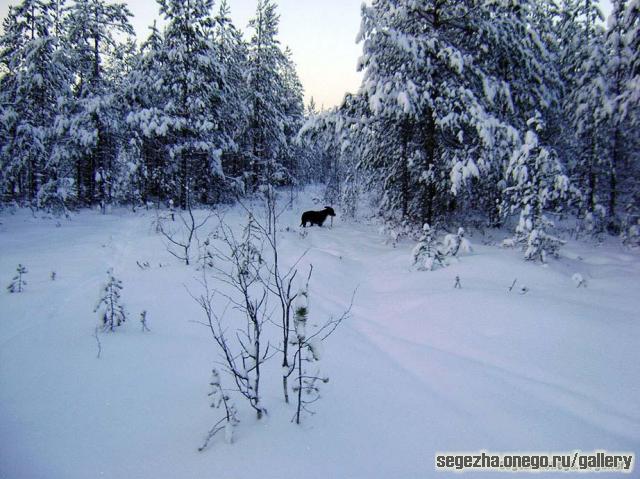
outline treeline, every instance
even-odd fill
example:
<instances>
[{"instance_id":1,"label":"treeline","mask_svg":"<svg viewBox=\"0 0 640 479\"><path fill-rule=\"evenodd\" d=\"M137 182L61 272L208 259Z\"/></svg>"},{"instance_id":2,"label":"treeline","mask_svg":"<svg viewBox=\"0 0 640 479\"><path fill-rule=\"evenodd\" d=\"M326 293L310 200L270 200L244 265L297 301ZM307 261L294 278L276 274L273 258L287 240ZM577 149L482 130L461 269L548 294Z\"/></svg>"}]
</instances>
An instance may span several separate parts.
<instances>
[{"instance_id":1,"label":"treeline","mask_svg":"<svg viewBox=\"0 0 640 479\"><path fill-rule=\"evenodd\" d=\"M288 49L283 49L277 38L279 18L272 0L259 0L248 41L233 23L225 0L214 8L213 0L157 0L165 25L161 31L154 23L147 39L140 46L136 44L127 6L99 0L25 0L9 10L0 44L0 193L4 202L12 201L37 207L62 208L124 202L133 204L171 200L185 208L188 202L211 203L269 184L291 184L299 175L296 159L300 156L294 139L304 119L303 91Z\"/></svg>"},{"instance_id":2,"label":"treeline","mask_svg":"<svg viewBox=\"0 0 640 479\"><path fill-rule=\"evenodd\" d=\"M515 240L535 257L545 250L552 252L558 243L550 234L552 211L576 215L585 230L639 236L640 190L640 4L636 1L613 0L611 16L605 21L595 0L534 1L524 0L475 1L471 0L375 0L363 6L360 39L364 50L358 66L365 73L359 92L348 96L339 108L313 116L301 133L321 154L316 157L334 180L333 193L343 200L343 209L353 209L362 191L374 192L381 213L396 224L439 225L476 218L492 227L510 221L516 228Z\"/></svg>"},{"instance_id":3,"label":"treeline","mask_svg":"<svg viewBox=\"0 0 640 479\"><path fill-rule=\"evenodd\" d=\"M318 113L312 103L305 112L301 86L289 52L278 43L278 16L272 0L259 0L248 40L232 22L225 0L214 9L213 0L157 0L166 26L161 30L154 25L148 38L138 47L134 41L127 7L99 0L26 0L9 11L0 40L0 192L3 200L40 207L61 207L172 200L183 207L192 202L211 204L270 185L289 185L326 180L328 201L341 202L343 212L354 214L363 192L374 199L382 215L392 223L417 226L478 221L491 226L515 223L515 241L535 252L554 249L558 242L550 235L553 213L575 215L585 231L640 236L640 4L634 0L613 0L610 18L604 19L595 0L520 1L376 0L363 6L359 39L364 50L357 67L365 73L361 87L335 109Z\"/></svg>"}]
</instances>

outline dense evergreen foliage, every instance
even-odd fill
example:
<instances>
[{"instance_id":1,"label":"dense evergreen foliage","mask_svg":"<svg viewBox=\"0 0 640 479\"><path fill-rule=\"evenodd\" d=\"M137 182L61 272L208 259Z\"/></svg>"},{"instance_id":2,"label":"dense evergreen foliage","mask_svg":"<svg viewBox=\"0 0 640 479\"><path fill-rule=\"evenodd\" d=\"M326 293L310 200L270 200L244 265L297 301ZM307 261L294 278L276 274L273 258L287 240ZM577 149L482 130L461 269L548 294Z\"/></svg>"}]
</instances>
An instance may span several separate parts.
<instances>
[{"instance_id":1,"label":"dense evergreen foliage","mask_svg":"<svg viewBox=\"0 0 640 479\"><path fill-rule=\"evenodd\" d=\"M233 24L226 0L215 6L213 0L157 0L165 27L152 26L148 37L136 46L126 6L99 0L25 0L9 11L0 40L0 191L3 201L56 209L115 203L140 204L171 201L184 208L190 203L213 204L269 186L324 182L327 186L326 201L339 203L346 213L355 214L364 190L386 220L407 226L461 224L470 219L493 227L508 223L515 228L514 242L529 245L549 236L554 215L573 215L585 231L617 233L634 242L640 211L640 134L640 3L636 0L613 0L610 18L604 19L595 0L559 0L551 3L533 0L374 0L363 5L360 31L362 86L335 109L318 112L313 102L305 109L302 88L289 52L278 41L279 14L272 0L260 0L246 36Z\"/></svg>"},{"instance_id":2,"label":"dense evergreen foliage","mask_svg":"<svg viewBox=\"0 0 640 479\"><path fill-rule=\"evenodd\" d=\"M1 128L0 133L1 199L37 207L67 208L75 206L172 200L184 208L190 202L212 204L257 187L266 182L291 183L295 177L298 148L294 140L304 119L302 88L289 52L279 44L277 7L269 0L259 0L255 19L250 22L252 34L247 42L231 21L229 6L224 0L214 11L214 0L157 0L165 26L161 31L153 24L148 38L137 48L129 20L131 15L125 5L98 0L26 0L11 9L4 23L4 35L0 38Z\"/></svg>"},{"instance_id":3,"label":"dense evergreen foliage","mask_svg":"<svg viewBox=\"0 0 640 479\"><path fill-rule=\"evenodd\" d=\"M548 233L554 216L573 215L584 230L625 234L629 241L636 230L640 205L637 180L640 169L638 71L639 2L614 0L611 17L605 22L595 0L535 1L531 0L463 1L431 0L375 0L363 6L360 39L364 51L359 63L365 77L359 90L336 109L312 115L300 134L311 145L323 144L325 170L335 161L345 172L340 188L345 210L352 210L359 187L352 182L355 177L373 193L381 214L397 225L442 226L471 220L495 227L506 222L516 230L513 244L523 243L528 257L538 258L553 252L558 242Z\"/></svg>"}]
</instances>

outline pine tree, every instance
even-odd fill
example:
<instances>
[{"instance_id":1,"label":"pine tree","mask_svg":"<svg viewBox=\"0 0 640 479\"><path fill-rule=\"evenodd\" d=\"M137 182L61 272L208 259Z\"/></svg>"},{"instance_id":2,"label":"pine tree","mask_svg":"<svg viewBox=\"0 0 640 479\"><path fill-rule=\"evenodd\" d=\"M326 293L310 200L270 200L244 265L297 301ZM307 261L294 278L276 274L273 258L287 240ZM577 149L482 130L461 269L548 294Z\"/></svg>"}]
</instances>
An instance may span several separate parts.
<instances>
[{"instance_id":1,"label":"pine tree","mask_svg":"<svg viewBox=\"0 0 640 479\"><path fill-rule=\"evenodd\" d=\"M154 90L151 94L161 102L136 110L135 117L130 116L130 121L138 123L145 136L161 136L168 155L167 165L173 178L180 206L184 209L193 201L207 202L211 187L211 179L222 175L220 152L230 144L228 134L220 128L225 81L217 52L211 37L213 24L211 14L213 0L195 0L186 3L178 0L159 0L160 10L167 23L159 51L152 51L154 64L160 68L150 67L148 80Z\"/></svg>"},{"instance_id":2,"label":"pine tree","mask_svg":"<svg viewBox=\"0 0 640 479\"><path fill-rule=\"evenodd\" d=\"M599 114L605 119L607 129L605 133L609 137L602 140L607 142L608 159L607 170L609 180L607 214L609 219L608 230L614 232L620 228L616 213L619 188L619 170L626 152L624 145L628 140L625 125L627 119L621 107L623 95L624 83L629 73L630 52L624 43L624 12L625 0L617 0L612 3L612 12L608 20L605 49L606 57L605 78L608 78L606 96L601 107L602 112Z\"/></svg>"},{"instance_id":3,"label":"pine tree","mask_svg":"<svg viewBox=\"0 0 640 479\"><path fill-rule=\"evenodd\" d=\"M283 112L283 131L285 139L285 144L281 146L279 157L285 172L288 172L289 178L283 177L275 179L281 183L295 183L301 172L298 167L298 162L302 152L300 147L296 142L296 138L304 120L304 110L303 87L297 73L291 50L287 47L284 52L284 59L281 69L281 75L284 94L281 100L281 108Z\"/></svg>"},{"instance_id":4,"label":"pine tree","mask_svg":"<svg viewBox=\"0 0 640 479\"><path fill-rule=\"evenodd\" d=\"M284 129L285 115L282 103L285 92L281 73L281 69L286 60L277 38L279 21L279 17L276 12L276 5L270 0L259 0L255 16L248 25L254 30L248 45L248 83L249 125L246 133L249 139L249 172L248 185L250 190L255 190L259 185L272 184L278 179L289 174L285 169L278 156L281 151L286 151L287 140Z\"/></svg>"},{"instance_id":5,"label":"pine tree","mask_svg":"<svg viewBox=\"0 0 640 479\"><path fill-rule=\"evenodd\" d=\"M542 5L538 2L525 0L517 2L493 2L479 11L483 17L478 23L479 33L475 41L478 45L478 61L487 73L482 86L484 95L500 116L520 131L526 131L526 120L537 112L545 118L548 110L559 100L561 81L554 56L553 39L549 38L545 27L550 24L553 12L546 11L553 5Z\"/></svg>"},{"instance_id":6,"label":"pine tree","mask_svg":"<svg viewBox=\"0 0 640 479\"><path fill-rule=\"evenodd\" d=\"M0 40L0 62L5 72L1 79L0 106L3 120L1 128L2 147L0 151L0 188L13 199L25 200L35 207L44 206L64 208L64 166L52 152L57 139L54 123L59 103L68 95L72 77L59 37L59 2L39 0L24 0L10 11L4 23L4 33Z\"/></svg>"},{"instance_id":7,"label":"pine tree","mask_svg":"<svg viewBox=\"0 0 640 479\"><path fill-rule=\"evenodd\" d=\"M225 72L225 89L222 108L223 112L220 116L223 126L231 141L222 153L222 163L225 174L241 181L243 173L248 169L248 144L247 132L249 111L247 81L248 53L246 44L242 36L242 32L232 23L230 16L230 9L226 0L222 0L218 13L214 19L213 36L220 62Z\"/></svg>"},{"instance_id":8,"label":"pine tree","mask_svg":"<svg viewBox=\"0 0 640 479\"><path fill-rule=\"evenodd\" d=\"M166 100L157 85L162 67L162 36L155 23L150 28L150 33L133 59L134 65L126 80L123 93L124 101L129 110L125 117L126 126L129 143L125 146L132 168L131 189L138 192L141 201L145 204L152 199L158 201L170 197L174 191L170 168L169 157L166 147L166 130L154 121L160 114L162 106Z\"/></svg>"},{"instance_id":9,"label":"pine tree","mask_svg":"<svg viewBox=\"0 0 640 479\"><path fill-rule=\"evenodd\" d=\"M573 182L582 186L583 196L581 208L589 223L603 224L595 220L597 213L602 210L599 199L600 184L603 173L602 161L605 145L603 139L604 118L601 114L603 101L605 97L606 75L604 61L604 31L599 25L602 15L598 7L598 2L591 0L564 0L562 14L564 40L567 46L562 58L563 69L566 85L566 92L564 104L565 114L568 119L571 130L562 134L569 136L575 131L575 159L569 159L568 170Z\"/></svg>"},{"instance_id":10,"label":"pine tree","mask_svg":"<svg viewBox=\"0 0 640 479\"><path fill-rule=\"evenodd\" d=\"M545 215L545 211L554 201L563 197L568 189L568 179L562 172L562 168L553 152L541 145L537 133L543 129L539 118L533 118L528 122L530 129L527 131L523 145L513 153L507 169L508 185L504 192L503 214L507 215L519 211L519 221L515 231L514 243L523 245L525 260L538 260L544 263L548 255L555 255L558 248L563 242L549 234L548 230L553 224Z\"/></svg>"},{"instance_id":11,"label":"pine tree","mask_svg":"<svg viewBox=\"0 0 640 479\"><path fill-rule=\"evenodd\" d=\"M64 105L63 116L57 124L68 138L65 155L75 163L75 184L79 201L85 204L100 204L103 210L106 204L111 201L118 144L118 126L122 119L118 117L117 101L114 92L115 87L109 80L108 70L114 58L113 51L117 50L118 34L133 35L133 29L129 22L130 12L124 4L108 4L103 0L76 0L72 4L65 19L65 30L77 81L74 87L74 98Z\"/></svg>"},{"instance_id":12,"label":"pine tree","mask_svg":"<svg viewBox=\"0 0 640 479\"><path fill-rule=\"evenodd\" d=\"M476 39L478 60L486 74L482 80L482 95L489 109L508 126L504 135L497 137L495 147L485 152L485 159L481 170L483 179L478 186L474 196L480 207L489 217L489 225L500 226L499 206L502 200L502 186L507 165L513 149L519 146L522 133L526 131L526 120L538 113L553 127L540 134L554 142L550 130L557 126L555 117L562 92L562 85L557 65L556 48L557 40L553 30L549 28L556 12L552 2L538 2L526 0L517 2L486 2L483 8L478 9L482 20L477 22L478 34Z\"/></svg>"},{"instance_id":13,"label":"pine tree","mask_svg":"<svg viewBox=\"0 0 640 479\"><path fill-rule=\"evenodd\" d=\"M608 147L606 170L608 177L608 195L607 214L609 218L608 229L610 233L623 232L625 238L629 238L637 228L637 221L640 216L640 180L640 164L639 160L640 141L636 133L640 122L640 70L639 66L640 30L640 8L636 1L616 0L612 2L612 12L608 20L606 47L606 69L608 91L602 114L608 120L605 140ZM624 213L621 222L619 214Z\"/></svg>"},{"instance_id":14,"label":"pine tree","mask_svg":"<svg viewBox=\"0 0 640 479\"><path fill-rule=\"evenodd\" d=\"M361 33L359 37L363 42L363 54L359 65L365 72L361 89L370 110L364 131L370 133L359 136L364 167L375 175L382 186L382 207L421 223L441 219L463 199L463 186L478 180L489 168L488 160L496 155L496 150L504 148L516 134L492 112L490 99L486 98L481 88L491 80L477 57L478 48L476 34L482 19L467 2L447 2L431 1L420 3L396 0L391 2L374 1L371 6L363 6ZM455 171L466 171L468 175L458 175Z\"/></svg>"},{"instance_id":15,"label":"pine tree","mask_svg":"<svg viewBox=\"0 0 640 479\"><path fill-rule=\"evenodd\" d=\"M629 0L625 3L623 16L624 20L625 45L629 54L629 66L628 81L625 88L624 97L624 111L629 114L635 113L633 121L636 128L640 119L638 113L638 106L640 103L640 5L637 0Z\"/></svg>"}]
</instances>

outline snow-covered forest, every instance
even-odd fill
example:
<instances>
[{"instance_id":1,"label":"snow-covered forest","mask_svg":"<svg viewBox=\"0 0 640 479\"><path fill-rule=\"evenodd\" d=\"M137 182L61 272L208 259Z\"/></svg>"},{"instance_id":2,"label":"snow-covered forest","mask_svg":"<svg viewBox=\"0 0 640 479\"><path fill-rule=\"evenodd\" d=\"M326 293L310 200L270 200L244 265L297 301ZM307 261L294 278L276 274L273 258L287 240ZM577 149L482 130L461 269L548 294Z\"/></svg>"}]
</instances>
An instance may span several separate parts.
<instances>
[{"instance_id":1,"label":"snow-covered forest","mask_svg":"<svg viewBox=\"0 0 640 479\"><path fill-rule=\"evenodd\" d=\"M329 182L327 199L346 206L353 215L360 192L375 190L380 213L390 220L421 226L470 215L494 227L516 214L518 241L549 237L551 227L544 212L576 216L587 231L606 232L637 243L640 74L639 6L637 1L615 1L609 19L604 19L595 0L562 1L428 2L380 1L363 6L359 38L363 51L358 66L365 74L359 91L347 94L339 107L319 113L313 104L303 106L303 92L289 50L278 42L279 11L272 1L260 1L246 36L232 23L227 1L158 1L165 27L151 26L148 37L135 42L126 5L95 0L33 0L12 7L3 24L0 152L2 200L38 208L64 209L113 204L139 205L151 201L213 205L251 194L264 185L298 185L319 181Z\"/></svg>"},{"instance_id":2,"label":"snow-covered forest","mask_svg":"<svg viewBox=\"0 0 640 479\"><path fill-rule=\"evenodd\" d=\"M358 65L364 72L363 86L336 110L312 116L302 129L301 137L315 139L324 153L335 157L332 179L349 207L362 189L377 191L381 215L413 224L450 222L452 217L469 218L470 214L487 225L499 226L513 215L517 215L516 240L530 246L529 258L555 248L546 212L575 216L581 220L581 227L590 232L606 231L638 243L638 214L640 71L638 66L640 26L638 1L613 2L613 12L605 24L596 2L579 0L556 2L516 1L476 2L375 2L363 7L360 35L364 51Z\"/></svg>"},{"instance_id":3,"label":"snow-covered forest","mask_svg":"<svg viewBox=\"0 0 640 479\"><path fill-rule=\"evenodd\" d=\"M640 451L640 323L640 11L640 0L613 0L606 19L597 0L373 0L362 3L359 34L361 85L329 109L308 101L292 53L297 47L280 42L279 21L288 13L273 0L258 0L249 25L234 25L231 0L156 0L161 20L136 39L128 5L106 0L20 0L10 6L0 34L0 321L0 478L168 477L432 477L436 451Z\"/></svg>"}]
</instances>

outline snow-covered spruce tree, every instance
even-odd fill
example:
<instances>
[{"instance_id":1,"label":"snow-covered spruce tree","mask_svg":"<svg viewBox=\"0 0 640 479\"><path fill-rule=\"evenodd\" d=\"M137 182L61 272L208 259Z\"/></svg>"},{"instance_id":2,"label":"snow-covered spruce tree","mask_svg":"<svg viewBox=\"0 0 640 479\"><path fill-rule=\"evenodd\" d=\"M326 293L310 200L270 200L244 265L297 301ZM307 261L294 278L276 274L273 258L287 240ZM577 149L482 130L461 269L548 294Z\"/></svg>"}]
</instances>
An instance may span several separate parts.
<instances>
[{"instance_id":1,"label":"snow-covered spruce tree","mask_svg":"<svg viewBox=\"0 0 640 479\"><path fill-rule=\"evenodd\" d=\"M16 78L19 71L20 60L15 53L24 41L20 34L18 18L13 6L10 6L7 17L3 19L3 26L4 34L0 39L0 57L3 73L0 77L0 135L0 187L3 195L3 199L12 200L24 189L20 187L24 180L20 174L20 165L15 161L13 152L18 146L17 125L19 121L19 117L14 106L17 92L16 83Z\"/></svg>"},{"instance_id":2,"label":"snow-covered spruce tree","mask_svg":"<svg viewBox=\"0 0 640 479\"><path fill-rule=\"evenodd\" d=\"M508 186L504 191L504 200L502 212L505 216L519 211L519 220L512 243L522 245L525 252L524 256L526 260L538 260L544 263L548 255L556 255L559 247L563 242L548 233L548 229L554 224L545 216L545 209L552 206L554 201L562 198L568 190L568 178L563 174L561 166L553 152L541 145L536 131L541 127L539 118L532 118L529 122L530 129L526 132L524 144L513 153L507 169Z\"/></svg>"},{"instance_id":3,"label":"snow-covered spruce tree","mask_svg":"<svg viewBox=\"0 0 640 479\"><path fill-rule=\"evenodd\" d=\"M254 191L260 185L273 184L281 179L287 180L290 172L286 171L278 156L281 151L286 150L287 142L284 130L285 113L282 100L286 94L281 73L281 69L286 60L277 39L279 18L276 12L276 5L270 0L258 0L255 17L248 23L253 32L248 45L248 84L249 124L246 133L249 139L249 168L247 181L249 190Z\"/></svg>"},{"instance_id":4,"label":"snow-covered spruce tree","mask_svg":"<svg viewBox=\"0 0 640 479\"><path fill-rule=\"evenodd\" d=\"M219 116L223 124L222 129L227 132L231 141L228 147L222 150L222 164L225 175L234 178L239 185L243 184L242 175L248 170L247 145L248 140L246 132L248 125L249 104L246 99L249 94L247 87L247 46L243 38L242 33L231 21L231 13L227 1L223 0L214 19L213 38L220 61L223 68L226 88L222 103L223 113Z\"/></svg>"},{"instance_id":5,"label":"snow-covered spruce tree","mask_svg":"<svg viewBox=\"0 0 640 479\"><path fill-rule=\"evenodd\" d=\"M624 22L624 43L629 55L627 81L624 88L622 109L628 114L633 115L633 123L636 127L640 121L640 115L638 111L640 103L640 5L637 0L627 0L624 4L624 12L623 16ZM623 9L622 5L618 8ZM612 3L616 4L615 0Z\"/></svg>"},{"instance_id":6,"label":"snow-covered spruce tree","mask_svg":"<svg viewBox=\"0 0 640 479\"><path fill-rule=\"evenodd\" d=\"M58 103L69 94L72 76L68 60L61 45L60 20L61 2L26 0L11 8L4 22L4 32L0 39L0 61L2 71L0 95L0 146L0 192L5 194L7 198L25 201L36 207L52 207L57 210L65 210L66 189L65 166L53 152L57 137L54 127L54 119L58 111Z\"/></svg>"},{"instance_id":7,"label":"snow-covered spruce tree","mask_svg":"<svg viewBox=\"0 0 640 479\"><path fill-rule=\"evenodd\" d=\"M128 21L132 14L124 4L109 4L104 0L74 0L65 16L64 27L66 35L66 47L70 53L76 80L73 90L73 98L63 104L56 125L57 130L65 136L64 151L59 153L74 163L76 195L79 201L85 204L100 204L102 208L111 200L118 146L118 131L122 120L119 115L118 100L114 93L115 88L107 72L111 66L121 35L133 35L133 29Z\"/></svg>"},{"instance_id":8,"label":"snow-covered spruce tree","mask_svg":"<svg viewBox=\"0 0 640 479\"><path fill-rule=\"evenodd\" d=\"M11 293L20 293L24 291L24 287L27 283L23 277L28 272L25 266L20 263L16 269L16 275L12 279L11 283L7 286L7 290Z\"/></svg>"},{"instance_id":9,"label":"snow-covered spruce tree","mask_svg":"<svg viewBox=\"0 0 640 479\"><path fill-rule=\"evenodd\" d=\"M494 111L510 125L521 131L526 131L526 120L538 112L545 118L547 114L559 100L561 93L561 82L553 46L555 39L547 37L554 19L553 12L547 11L554 6L541 5L540 1L522 0L517 2L509 1L488 2L477 12L483 18L477 22L478 32L476 39L478 61L486 72L482 85L483 93Z\"/></svg>"},{"instance_id":10,"label":"snow-covered spruce tree","mask_svg":"<svg viewBox=\"0 0 640 479\"><path fill-rule=\"evenodd\" d=\"M612 2L612 12L608 20L605 48L608 56L605 67L605 71L608 82L607 97L604 103L606 107L605 117L607 121L609 142L609 160L608 164L609 186L608 211L609 222L608 229L612 231L620 228L616 219L616 210L618 195L618 171L621 165L624 154L624 145L626 139L625 116L620 107L622 98L623 84L628 73L630 53L626 48L623 37L624 33L623 28L624 23L623 12L625 0Z\"/></svg>"},{"instance_id":11,"label":"snow-covered spruce tree","mask_svg":"<svg viewBox=\"0 0 640 479\"><path fill-rule=\"evenodd\" d=\"M572 212L579 212L584 210L586 196L574 167L578 162L581 145L573 124L573 113L568 106L570 93L574 92L577 87L578 74L583 62L575 59L582 57L582 39L580 27L573 14L574 8L563 0L559 2L533 2L532 7L532 21L538 31L541 44L546 51L545 70L554 72L559 81L558 86L550 90L556 94L549 105L535 109L543 119L545 127L538 135L542 143L555 152L559 161L567 173L571 181L569 190L565 201L567 205L573 208ZM537 113L531 112L522 118L525 122ZM520 128L523 133L527 130L526 125ZM531 88L535 88L538 83L534 81Z\"/></svg>"},{"instance_id":12,"label":"snow-covered spruce tree","mask_svg":"<svg viewBox=\"0 0 640 479\"><path fill-rule=\"evenodd\" d=\"M112 130L114 141L114 158L106 175L108 182L106 186L106 202L111 203L115 202L129 204L134 212L136 207L141 206L148 201L140 184L140 170L142 166L138 149L134 147L132 140L134 136L127 124L125 119L130 110L127 92L130 77L138 62L138 48L134 37L128 37L125 41L119 42L114 46L111 56L109 68L105 72L105 77L113 92L112 109L112 115L114 119Z\"/></svg>"},{"instance_id":13,"label":"snow-covered spruce tree","mask_svg":"<svg viewBox=\"0 0 640 479\"><path fill-rule=\"evenodd\" d=\"M123 288L121 280L117 279L114 275L113 269L111 267L107 272L108 280L102 288L100 297L94 311L98 313L100 318L102 330L113 332L115 328L121 326L126 320L126 313L124 307L121 303L121 295L120 293Z\"/></svg>"},{"instance_id":14,"label":"snow-covered spruce tree","mask_svg":"<svg viewBox=\"0 0 640 479\"><path fill-rule=\"evenodd\" d=\"M526 120L538 112L552 125L558 123L555 118L562 91L557 59L555 55L555 37L548 35L554 31L550 26L554 19L552 12L544 10L540 2L526 0L517 2L505 1L487 2L476 12L482 19L476 22L478 30L475 38L477 61L486 73L482 80L482 95L490 110L508 126L504 134L496 137L494 147L483 152L483 161L478 165L481 173L473 175L483 177L473 191L473 200L488 217L488 224L498 226L501 221L499 209L502 198L502 186L505 170L512 152L520 143L520 132L526 131ZM459 166L455 174L459 176L463 169ZM552 137L551 131L546 131L543 136Z\"/></svg>"},{"instance_id":15,"label":"snow-covered spruce tree","mask_svg":"<svg viewBox=\"0 0 640 479\"><path fill-rule=\"evenodd\" d=\"M604 174L602 160L606 157L604 139L606 117L602 113L602 104L606 97L606 79L604 47L604 30L598 23L603 19L597 2L592 0L577 0L573 2L567 2L567 7L572 6L574 11L570 13L577 30L580 46L573 56L572 72L575 77L573 90L567 92L565 107L577 137L577 161L571 165L571 178L578 178L585 195L583 211L589 223L599 224L592 219L601 208L599 198L600 184Z\"/></svg>"},{"instance_id":16,"label":"snow-covered spruce tree","mask_svg":"<svg viewBox=\"0 0 640 479\"><path fill-rule=\"evenodd\" d=\"M383 184L382 208L398 212L417 223L432 223L456 207L457 200L461 199L463 175L452 174L454 169L467 171L466 179L470 181L485 170L484 158L504 144L499 139L514 134L493 112L481 88L488 78L482 63L477 61L477 43L475 34L483 17L477 14L485 6L459 2L428 1L419 3L404 0L378 1L363 6L361 31L358 38L363 42L363 54L360 64L364 77L360 93L368 103L371 114L367 127L371 134L360 135L362 166Z\"/></svg>"},{"instance_id":17,"label":"snow-covered spruce tree","mask_svg":"<svg viewBox=\"0 0 640 479\"><path fill-rule=\"evenodd\" d=\"M433 231L429 224L425 223L423 227L423 233L412 252L413 266L420 271L431 271L437 268L446 266L444 260L444 255L440 252L439 245L436 239Z\"/></svg>"},{"instance_id":18,"label":"snow-covered spruce tree","mask_svg":"<svg viewBox=\"0 0 640 479\"><path fill-rule=\"evenodd\" d=\"M636 1L629 1L625 4L624 15L624 44L629 55L628 67L620 107L627 118L632 131L638 131L640 123L640 4ZM627 230L625 234L627 238L636 238L636 245L638 241L638 232L640 228L640 161L640 135L630 134L628 138L631 142L631 151L626 157L623 170L627 175L625 189L625 203L626 217L625 222Z\"/></svg>"},{"instance_id":19,"label":"snow-covered spruce tree","mask_svg":"<svg viewBox=\"0 0 640 479\"><path fill-rule=\"evenodd\" d=\"M131 187L139 192L140 200L144 203L153 199L159 202L170 197L175 191L168 152L165 147L166 139L166 130L152 120L166 100L155 83L149 81L150 78L158 78L161 68L162 36L155 23L150 28L150 34L142 44L138 53L134 58L134 65L126 80L122 94L129 111L125 117L125 126L129 140L124 146L129 155L129 159L132 169Z\"/></svg>"},{"instance_id":20,"label":"snow-covered spruce tree","mask_svg":"<svg viewBox=\"0 0 640 479\"><path fill-rule=\"evenodd\" d=\"M358 140L363 166L372 177L376 171L374 182L383 182L381 209L392 213L398 210L403 219L409 215L411 197L414 190L409 165L414 160L408 156L416 149L411 143L421 105L416 103L423 95L415 81L420 76L417 45L411 48L409 41L416 43L422 39L416 34L412 34L412 17L417 20L416 9L401 8L406 2L391 2L394 8L390 8L386 3L378 1L369 6L363 5L361 27L358 39L363 41L363 53L358 68L365 71L362 88L367 106L361 115L373 118L361 130Z\"/></svg>"},{"instance_id":21,"label":"snow-covered spruce tree","mask_svg":"<svg viewBox=\"0 0 640 479\"><path fill-rule=\"evenodd\" d=\"M606 54L604 69L605 77L608 81L606 86L608 87L601 108L605 111L599 115L606 120L606 134L607 138L603 138L603 143L608 143L606 150L608 152L607 173L609 177L609 194L607 210L608 221L607 229L612 232L621 229L617 218L616 207L618 196L618 173L624 154L624 143L626 131L624 127L626 118L620 108L620 104L622 97L623 83L627 75L629 55L623 42L622 32L624 2L615 2L611 5L613 9L607 22L606 41L604 47Z\"/></svg>"},{"instance_id":22,"label":"snow-covered spruce tree","mask_svg":"<svg viewBox=\"0 0 640 479\"><path fill-rule=\"evenodd\" d=\"M222 174L220 155L223 149L229 146L229 134L222 129L223 98L226 87L223 71L212 37L213 20L210 15L214 0L194 0L187 2L176 0L159 0L160 11L167 23L159 45L154 43L149 50L150 58L145 69L146 79L151 88L146 93L147 98L127 117L127 121L138 129L143 138L160 142L166 150L168 168L180 206L185 209L190 201L208 202L212 181Z\"/></svg>"},{"instance_id":23,"label":"snow-covered spruce tree","mask_svg":"<svg viewBox=\"0 0 640 479\"><path fill-rule=\"evenodd\" d=\"M638 191L640 184L639 180L640 164L632 158L637 158L640 151L640 141L635 133L640 123L640 109L638 101L630 103L634 82L640 82L640 78L633 79L633 62L638 62L640 42L639 10L637 3L624 0L614 0L612 4L612 11L607 23L605 50L606 58L605 75L607 89L606 98L601 107L603 111L600 115L606 119L606 126L603 140L606 146L607 159L605 160L608 188L607 215L608 219L607 230L611 233L619 233L622 225L636 222L634 216L640 213L640 203L635 204L634 192ZM621 222L619 205L628 206ZM632 19L634 8L635 3L635 25ZM640 96L636 91L637 100Z\"/></svg>"},{"instance_id":24,"label":"snow-covered spruce tree","mask_svg":"<svg viewBox=\"0 0 640 479\"><path fill-rule=\"evenodd\" d=\"M284 95L281 99L281 108L283 112L283 130L285 142L281 147L279 157L285 172L289 173L289 178L279 177L274 178L276 183L289 183L293 185L302 171L299 167L299 159L302 155L302 149L296 141L296 138L304 120L304 110L303 87L297 73L291 50L287 46L283 53L283 59L280 69L280 75L283 87Z\"/></svg>"},{"instance_id":25,"label":"snow-covered spruce tree","mask_svg":"<svg viewBox=\"0 0 640 479\"><path fill-rule=\"evenodd\" d=\"M205 440L198 450L202 451L207 448L210 442L219 431L224 431L225 441L230 445L234 439L234 429L239 423L237 411L231 400L227 392L222 388L220 375L217 369L213 368L210 382L211 390L208 395L210 398L210 407L222 410L224 416L217 421L209 431Z\"/></svg>"}]
</instances>

